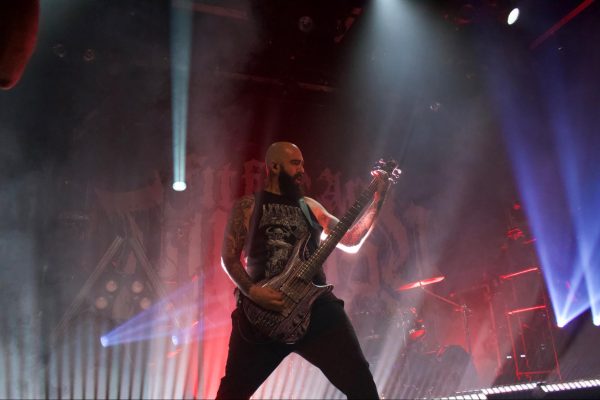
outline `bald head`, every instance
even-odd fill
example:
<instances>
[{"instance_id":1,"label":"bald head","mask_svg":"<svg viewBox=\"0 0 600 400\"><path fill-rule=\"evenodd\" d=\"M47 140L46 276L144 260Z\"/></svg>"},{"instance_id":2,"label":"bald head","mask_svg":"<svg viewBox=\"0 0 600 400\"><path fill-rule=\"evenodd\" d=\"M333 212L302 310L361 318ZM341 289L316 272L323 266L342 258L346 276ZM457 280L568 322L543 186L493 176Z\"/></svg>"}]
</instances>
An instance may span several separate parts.
<instances>
[{"instance_id":1,"label":"bald head","mask_svg":"<svg viewBox=\"0 0 600 400\"><path fill-rule=\"evenodd\" d=\"M266 153L265 160L267 171L270 172L276 165L280 166L291 160L295 159L302 160L302 155L299 148L294 144L290 142L275 142L269 146Z\"/></svg>"},{"instance_id":2,"label":"bald head","mask_svg":"<svg viewBox=\"0 0 600 400\"><path fill-rule=\"evenodd\" d=\"M265 190L276 194L280 194L296 200L303 196L301 187L304 174L304 162L302 154L299 148L295 144L288 142L274 142L268 149L266 153L265 160L267 175Z\"/></svg>"}]
</instances>

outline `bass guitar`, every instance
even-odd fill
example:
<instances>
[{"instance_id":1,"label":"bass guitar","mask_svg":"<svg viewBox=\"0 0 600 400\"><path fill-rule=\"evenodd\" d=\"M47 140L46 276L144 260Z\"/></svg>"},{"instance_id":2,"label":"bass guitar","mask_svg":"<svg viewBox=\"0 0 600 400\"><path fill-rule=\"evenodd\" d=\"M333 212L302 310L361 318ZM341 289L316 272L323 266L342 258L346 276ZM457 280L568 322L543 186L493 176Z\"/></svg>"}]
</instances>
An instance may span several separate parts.
<instances>
[{"instance_id":1,"label":"bass guitar","mask_svg":"<svg viewBox=\"0 0 600 400\"><path fill-rule=\"evenodd\" d=\"M301 255L310 237L308 235L298 240L285 267L281 273L257 284L277 290L284 294L284 308L281 312L264 309L245 296L240 294L241 307L248 321L257 331L271 339L285 343L295 343L305 335L309 325L312 305L317 298L323 294L332 291L333 285L316 285L311 281L320 267L352 225L361 212L370 202L377 187L377 178L375 177L359 196L352 206L344 215L332 230L329 236L322 242L314 253L306 259L302 259ZM386 161L380 160L373 170L385 171L389 180L395 183L399 177L400 172L395 161Z\"/></svg>"}]
</instances>

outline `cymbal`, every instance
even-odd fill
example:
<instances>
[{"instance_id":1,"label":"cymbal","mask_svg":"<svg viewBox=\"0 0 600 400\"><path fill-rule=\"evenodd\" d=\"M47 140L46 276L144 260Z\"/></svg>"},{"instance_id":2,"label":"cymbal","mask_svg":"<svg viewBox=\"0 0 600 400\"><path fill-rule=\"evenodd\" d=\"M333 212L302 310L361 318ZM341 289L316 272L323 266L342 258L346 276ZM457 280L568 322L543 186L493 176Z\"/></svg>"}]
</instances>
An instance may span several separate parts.
<instances>
[{"instance_id":1,"label":"cymbal","mask_svg":"<svg viewBox=\"0 0 600 400\"><path fill-rule=\"evenodd\" d=\"M443 276L438 276L421 280L420 280L405 284L396 289L398 291L404 291L415 288L425 286L439 282L445 279L445 276L441 275Z\"/></svg>"}]
</instances>

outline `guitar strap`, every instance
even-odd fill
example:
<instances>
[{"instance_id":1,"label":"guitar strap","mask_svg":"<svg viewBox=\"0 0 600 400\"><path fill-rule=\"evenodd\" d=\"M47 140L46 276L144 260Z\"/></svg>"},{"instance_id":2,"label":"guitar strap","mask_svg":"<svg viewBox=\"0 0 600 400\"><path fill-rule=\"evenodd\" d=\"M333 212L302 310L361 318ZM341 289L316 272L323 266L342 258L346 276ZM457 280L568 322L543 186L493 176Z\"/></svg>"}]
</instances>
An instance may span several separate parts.
<instances>
[{"instance_id":1,"label":"guitar strap","mask_svg":"<svg viewBox=\"0 0 600 400\"><path fill-rule=\"evenodd\" d=\"M312 228L319 232L323 229L311 216L307 205L304 199L305 198L299 198L298 202L303 213L309 222Z\"/></svg>"}]
</instances>

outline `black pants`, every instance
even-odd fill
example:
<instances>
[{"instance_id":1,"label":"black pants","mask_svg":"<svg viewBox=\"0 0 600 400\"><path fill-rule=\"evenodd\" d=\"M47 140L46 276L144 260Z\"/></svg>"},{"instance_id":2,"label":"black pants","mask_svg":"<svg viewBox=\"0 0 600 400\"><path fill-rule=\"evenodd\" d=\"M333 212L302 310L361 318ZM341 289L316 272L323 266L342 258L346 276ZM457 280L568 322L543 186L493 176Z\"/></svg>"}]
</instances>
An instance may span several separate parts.
<instances>
[{"instance_id":1,"label":"black pants","mask_svg":"<svg viewBox=\"0 0 600 400\"><path fill-rule=\"evenodd\" d=\"M299 341L292 345L269 341L255 342L240 334L239 324L248 324L242 312L236 308L232 315L232 329L225 375L222 379L217 395L217 399L248 399L269 376L286 356L293 352L298 354L319 368L330 381L350 399L378 399L378 393L368 363L363 354L353 328L343 308L343 304L340 300L328 301L316 301L312 310L311 321L306 335Z\"/></svg>"}]
</instances>

